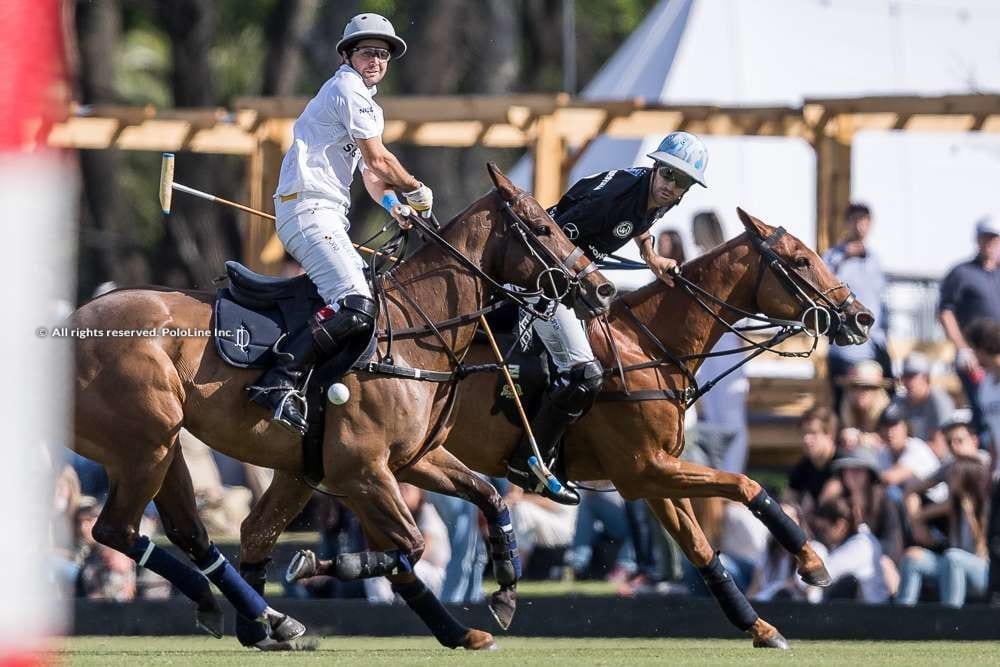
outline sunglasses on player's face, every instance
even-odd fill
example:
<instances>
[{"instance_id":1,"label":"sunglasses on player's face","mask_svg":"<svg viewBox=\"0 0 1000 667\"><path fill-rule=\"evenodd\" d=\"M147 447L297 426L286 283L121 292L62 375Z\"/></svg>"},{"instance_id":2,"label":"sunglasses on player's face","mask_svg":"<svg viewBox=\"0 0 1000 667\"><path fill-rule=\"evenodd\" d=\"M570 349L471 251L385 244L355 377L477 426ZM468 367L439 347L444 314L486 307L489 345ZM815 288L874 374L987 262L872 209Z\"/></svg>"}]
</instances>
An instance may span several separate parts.
<instances>
[{"instance_id":1,"label":"sunglasses on player's face","mask_svg":"<svg viewBox=\"0 0 1000 667\"><path fill-rule=\"evenodd\" d=\"M662 165L657 168L658 175L665 180L675 183L681 189L686 190L693 186L695 182L691 177L667 165Z\"/></svg>"},{"instance_id":2,"label":"sunglasses on player's face","mask_svg":"<svg viewBox=\"0 0 1000 667\"><path fill-rule=\"evenodd\" d=\"M361 47L353 49L352 55L357 54L368 60L377 59L385 62L389 60L391 55L390 51L384 48L372 47Z\"/></svg>"}]
</instances>

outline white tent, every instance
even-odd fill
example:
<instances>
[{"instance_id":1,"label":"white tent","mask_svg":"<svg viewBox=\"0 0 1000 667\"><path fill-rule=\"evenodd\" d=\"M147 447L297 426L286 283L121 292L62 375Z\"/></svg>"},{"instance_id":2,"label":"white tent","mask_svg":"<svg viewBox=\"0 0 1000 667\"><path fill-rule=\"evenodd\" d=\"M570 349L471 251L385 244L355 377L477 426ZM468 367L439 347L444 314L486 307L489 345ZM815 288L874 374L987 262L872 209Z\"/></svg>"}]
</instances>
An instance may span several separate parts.
<instances>
[{"instance_id":1,"label":"white tent","mask_svg":"<svg viewBox=\"0 0 1000 667\"><path fill-rule=\"evenodd\" d=\"M581 96L594 99L643 97L668 104L799 105L805 99L893 94L924 95L1000 92L1000 1L988 0L662 0L587 86ZM852 198L871 204L875 222L871 241L889 272L938 277L952 264L971 253L974 221L986 213L1000 210L1000 138L995 135L864 132L855 138L852 169ZM738 204L771 224L781 224L808 243L815 242L815 157L810 145L799 139L706 137L710 152L707 190L695 187L653 230L675 228L688 239L692 214L707 207L719 211L729 236L741 231L734 209ZM635 164L650 164L645 155L663 137L651 136L642 141L597 139L576 164L569 182L588 174ZM623 287L646 281L649 275L614 275ZM527 161L515 173L523 185L531 179Z\"/></svg>"}]
</instances>

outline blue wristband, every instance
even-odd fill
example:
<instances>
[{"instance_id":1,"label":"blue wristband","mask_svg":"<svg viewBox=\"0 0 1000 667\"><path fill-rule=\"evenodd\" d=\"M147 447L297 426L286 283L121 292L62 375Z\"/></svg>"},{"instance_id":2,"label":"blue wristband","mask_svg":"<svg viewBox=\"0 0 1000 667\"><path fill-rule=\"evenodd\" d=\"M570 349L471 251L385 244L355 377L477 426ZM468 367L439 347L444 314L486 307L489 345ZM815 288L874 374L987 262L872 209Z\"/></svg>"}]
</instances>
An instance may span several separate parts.
<instances>
[{"instance_id":1,"label":"blue wristband","mask_svg":"<svg viewBox=\"0 0 1000 667\"><path fill-rule=\"evenodd\" d=\"M396 194L391 192L387 192L389 193L384 194L381 201L381 204L386 211L390 211L395 206L401 204Z\"/></svg>"}]
</instances>

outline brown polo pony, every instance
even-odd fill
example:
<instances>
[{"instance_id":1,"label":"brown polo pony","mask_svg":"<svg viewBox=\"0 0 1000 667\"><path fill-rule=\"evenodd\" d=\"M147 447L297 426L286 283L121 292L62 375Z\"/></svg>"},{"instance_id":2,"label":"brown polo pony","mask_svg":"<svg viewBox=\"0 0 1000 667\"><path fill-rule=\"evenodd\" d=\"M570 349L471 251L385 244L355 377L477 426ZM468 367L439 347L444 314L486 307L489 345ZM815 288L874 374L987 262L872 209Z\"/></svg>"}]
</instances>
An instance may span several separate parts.
<instances>
[{"instance_id":1,"label":"brown polo pony","mask_svg":"<svg viewBox=\"0 0 1000 667\"><path fill-rule=\"evenodd\" d=\"M198 563L212 546L197 514L189 473L176 442L182 426L221 453L295 476L304 470L301 440L269 423L269 414L250 402L244 389L261 371L231 368L219 358L209 337L172 337L128 338L95 337L76 341L75 450L105 466L110 480L110 495L92 532L99 542L128 554L135 551L140 516L154 497L169 540ZM518 189L491 163L488 168L496 187L439 231L457 254L430 242L393 270L384 316L400 329L422 325L425 317L437 322L479 310L488 302L489 280L526 287L559 290L555 282L543 278L559 272L572 283L580 276L578 288L553 297L577 296L577 312L585 316L604 312L614 290L576 249L535 200ZM357 372L344 378L353 398L347 404L325 411L324 485L341 496L359 518L372 551L355 564L364 570L389 553L396 559L390 580L402 586L423 586L405 566L418 561L424 541L399 492L394 471L414 463L427 450L443 441L457 382L423 382ZM74 328L149 330L174 329L209 330L214 293L163 288L117 290L83 305L72 318ZM392 349L395 366L447 372L452 358L463 358L474 337L475 317L433 335L396 341ZM490 633L464 628L458 637L452 624L448 644L478 649L492 645ZM211 595L198 600L198 621L210 631L221 633L221 615ZM273 508L283 527L296 511ZM440 616L440 611L421 596L424 612Z\"/></svg>"},{"instance_id":2,"label":"brown polo pony","mask_svg":"<svg viewBox=\"0 0 1000 667\"><path fill-rule=\"evenodd\" d=\"M682 277L696 289L690 290L656 281L615 301L608 317L611 340L596 319L589 326L590 343L609 375L597 404L566 436L564 455L569 480L610 480L626 499L645 499L665 529L674 537L693 566L704 568L713 560L714 552L696 520L689 498L719 496L748 505L762 491L760 485L745 475L722 472L678 458L684 448L684 413L695 370L724 332L747 313L762 313L787 324L798 323L818 336L825 331L839 345L863 343L875 319L813 251L792 236L738 210L746 232L683 266ZM511 424L501 413L491 414L497 380L491 376L471 376L459 399L457 423L442 448L434 451L400 476L425 488L454 495L471 484L465 466L494 477L506 475L506 461L521 435L521 427ZM306 501L310 491L290 475L278 474L269 491L243 524L241 558L256 562L265 558L288 520ZM800 574L808 582L823 585L830 582L822 561L807 543L794 553ZM774 627L758 617L748 629L755 646L786 648L788 643ZM475 345L469 355L470 364L493 359L485 345ZM498 510L481 505L488 517ZM626 400L623 374L632 400Z\"/></svg>"}]
</instances>

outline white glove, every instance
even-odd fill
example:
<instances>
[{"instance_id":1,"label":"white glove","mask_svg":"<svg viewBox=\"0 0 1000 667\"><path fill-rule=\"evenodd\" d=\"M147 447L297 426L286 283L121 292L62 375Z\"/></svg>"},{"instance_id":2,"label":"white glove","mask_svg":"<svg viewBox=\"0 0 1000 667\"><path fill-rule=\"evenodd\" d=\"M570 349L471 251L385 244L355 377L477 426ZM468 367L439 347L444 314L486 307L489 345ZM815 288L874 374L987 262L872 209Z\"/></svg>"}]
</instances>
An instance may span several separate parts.
<instances>
[{"instance_id":1,"label":"white glove","mask_svg":"<svg viewBox=\"0 0 1000 667\"><path fill-rule=\"evenodd\" d=\"M418 212L430 211L433 205L433 194L430 188L421 183L418 188L410 192L404 192L403 195L411 207Z\"/></svg>"},{"instance_id":2,"label":"white glove","mask_svg":"<svg viewBox=\"0 0 1000 667\"><path fill-rule=\"evenodd\" d=\"M962 348L957 351L956 358L956 366L967 372L972 372L979 366L978 359L971 348Z\"/></svg>"}]
</instances>

